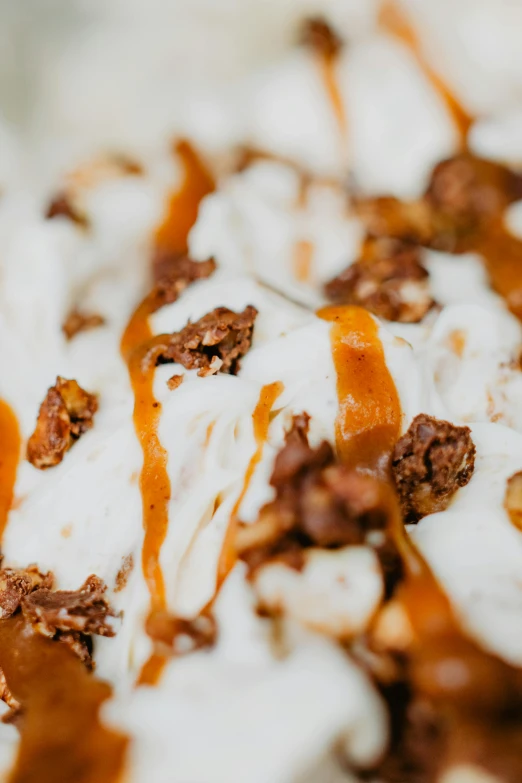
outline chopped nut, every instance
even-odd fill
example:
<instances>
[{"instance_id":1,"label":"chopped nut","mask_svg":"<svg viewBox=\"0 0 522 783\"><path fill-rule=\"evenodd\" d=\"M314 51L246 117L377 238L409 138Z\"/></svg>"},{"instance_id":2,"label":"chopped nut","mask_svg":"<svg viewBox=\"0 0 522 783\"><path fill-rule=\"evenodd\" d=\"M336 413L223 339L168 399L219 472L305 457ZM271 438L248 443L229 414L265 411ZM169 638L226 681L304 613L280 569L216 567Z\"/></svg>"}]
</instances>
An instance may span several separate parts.
<instances>
[{"instance_id":1,"label":"chopped nut","mask_svg":"<svg viewBox=\"0 0 522 783\"><path fill-rule=\"evenodd\" d=\"M184 379L184 375L180 374L175 374L168 379L167 384L169 390L174 390L178 388L182 383Z\"/></svg>"},{"instance_id":2,"label":"chopped nut","mask_svg":"<svg viewBox=\"0 0 522 783\"><path fill-rule=\"evenodd\" d=\"M21 603L23 597L38 589L51 589L53 582L53 575L49 572L45 574L41 573L35 565L30 565L27 569L6 568L0 569L0 619L6 619L14 614L18 609Z\"/></svg>"},{"instance_id":3,"label":"chopped nut","mask_svg":"<svg viewBox=\"0 0 522 783\"><path fill-rule=\"evenodd\" d=\"M124 589L128 581L130 575L134 566L134 559L132 553L123 558L122 565L116 577L114 592L119 592Z\"/></svg>"},{"instance_id":4,"label":"chopped nut","mask_svg":"<svg viewBox=\"0 0 522 783\"><path fill-rule=\"evenodd\" d=\"M104 596L107 586L97 577L92 574L78 591L52 591L48 589L40 589L22 599L22 611L26 620L31 623L38 632L46 636L54 637L57 632L79 632L83 634L97 634L103 636L114 636L115 632L112 626L107 622L107 618L115 616Z\"/></svg>"},{"instance_id":5,"label":"chopped nut","mask_svg":"<svg viewBox=\"0 0 522 783\"><path fill-rule=\"evenodd\" d=\"M199 369L198 375L203 376L214 374L219 371L236 375L239 368L239 360L250 348L257 309L248 305L240 314L223 307L217 308L194 323L190 323L178 333L163 336L164 344L157 348L160 339L154 338L156 363L177 362L181 364L187 369Z\"/></svg>"},{"instance_id":6,"label":"chopped nut","mask_svg":"<svg viewBox=\"0 0 522 783\"><path fill-rule=\"evenodd\" d=\"M300 40L302 44L325 57L331 58L338 54L343 45L343 41L337 33L322 16L307 18L303 23L300 35Z\"/></svg>"},{"instance_id":7,"label":"chopped nut","mask_svg":"<svg viewBox=\"0 0 522 783\"><path fill-rule=\"evenodd\" d=\"M73 309L68 315L62 327L62 330L65 335L67 340L70 340L80 332L87 331L104 325L105 321L104 317L98 314L89 314L83 313L75 309Z\"/></svg>"},{"instance_id":8,"label":"chopped nut","mask_svg":"<svg viewBox=\"0 0 522 783\"><path fill-rule=\"evenodd\" d=\"M508 514L513 525L522 531L522 471L519 471L510 477L507 482L504 500L504 506Z\"/></svg>"},{"instance_id":9,"label":"chopped nut","mask_svg":"<svg viewBox=\"0 0 522 783\"><path fill-rule=\"evenodd\" d=\"M456 426L446 421L436 419L421 413L413 421L405 435L399 440L396 446L393 461L393 472L402 508L406 521L415 522L425 515L440 511L447 507L455 491L469 482L474 469L475 449L469 428Z\"/></svg>"},{"instance_id":10,"label":"chopped nut","mask_svg":"<svg viewBox=\"0 0 522 783\"><path fill-rule=\"evenodd\" d=\"M429 292L428 273L420 259L420 251L418 247L398 240L386 238L372 239L366 239L361 258L328 283L325 288L326 296L335 302L363 306L376 315L387 320L408 323L420 321L434 304Z\"/></svg>"},{"instance_id":11,"label":"chopped nut","mask_svg":"<svg viewBox=\"0 0 522 783\"><path fill-rule=\"evenodd\" d=\"M380 485L373 478L350 470L336 463L332 449L326 441L313 450L309 445L307 435L309 416L303 414L294 418L293 426L287 434L285 444L276 458L270 483L276 489L276 498L261 509L258 520L253 524L239 526L235 544L239 556L246 561L252 571L268 560L282 560L297 567L302 566L302 550L309 546L332 547L363 543L367 531L385 528L387 515L381 503Z\"/></svg>"},{"instance_id":12,"label":"chopped nut","mask_svg":"<svg viewBox=\"0 0 522 783\"><path fill-rule=\"evenodd\" d=\"M27 450L27 458L36 468L43 469L56 465L62 461L65 453L80 436L93 426L93 418L98 406L97 397L87 392L81 388L75 380L67 380L58 376L55 386L50 388L44 401L41 406L35 430L28 441Z\"/></svg>"},{"instance_id":13,"label":"chopped nut","mask_svg":"<svg viewBox=\"0 0 522 783\"><path fill-rule=\"evenodd\" d=\"M213 258L200 262L195 261L186 255L161 252L154 260L153 267L155 290L163 304L173 303L188 286L195 281L205 279L212 275L216 268L216 264Z\"/></svg>"}]
</instances>

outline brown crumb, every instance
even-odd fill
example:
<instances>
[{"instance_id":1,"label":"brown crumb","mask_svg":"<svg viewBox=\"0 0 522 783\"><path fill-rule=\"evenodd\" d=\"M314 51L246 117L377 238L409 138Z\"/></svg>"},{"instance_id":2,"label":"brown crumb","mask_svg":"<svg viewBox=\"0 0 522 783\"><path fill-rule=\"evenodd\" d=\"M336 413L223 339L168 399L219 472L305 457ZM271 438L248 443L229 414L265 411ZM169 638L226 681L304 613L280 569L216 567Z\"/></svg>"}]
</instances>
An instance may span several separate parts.
<instances>
[{"instance_id":1,"label":"brown crumb","mask_svg":"<svg viewBox=\"0 0 522 783\"><path fill-rule=\"evenodd\" d=\"M165 655L181 655L214 646L217 636L217 629L215 621L212 615L206 612L193 619L185 619L177 617L165 611L156 611L148 617L146 625L147 634L154 640L159 652Z\"/></svg>"},{"instance_id":2,"label":"brown crumb","mask_svg":"<svg viewBox=\"0 0 522 783\"><path fill-rule=\"evenodd\" d=\"M24 569L20 568L2 568L0 571L0 619L3 620L8 618L14 614L18 609L24 596L28 595L34 591L40 589L50 589L53 584L53 576L51 572L41 573L35 565L31 565Z\"/></svg>"},{"instance_id":3,"label":"brown crumb","mask_svg":"<svg viewBox=\"0 0 522 783\"><path fill-rule=\"evenodd\" d=\"M58 217L65 217L83 228L89 227L89 222L86 216L77 210L67 192L61 192L56 195L48 206L46 213L46 219L52 219Z\"/></svg>"},{"instance_id":4,"label":"brown crumb","mask_svg":"<svg viewBox=\"0 0 522 783\"><path fill-rule=\"evenodd\" d=\"M429 294L428 273L421 262L420 247L391 238L368 238L364 244L361 257L325 286L326 297L335 302L363 306L376 315L387 320L408 323L419 322L435 303Z\"/></svg>"},{"instance_id":5,"label":"brown crumb","mask_svg":"<svg viewBox=\"0 0 522 783\"><path fill-rule=\"evenodd\" d=\"M474 470L475 449L469 428L456 426L446 421L437 419L425 414L421 414L415 417L408 430L396 445L393 461L393 474L406 521L415 522L424 516L445 509L457 489L464 486L469 482Z\"/></svg>"},{"instance_id":6,"label":"brown crumb","mask_svg":"<svg viewBox=\"0 0 522 783\"><path fill-rule=\"evenodd\" d=\"M178 388L182 383L184 379L184 375L180 374L175 374L168 379L167 384L169 390L174 390Z\"/></svg>"},{"instance_id":7,"label":"brown crumb","mask_svg":"<svg viewBox=\"0 0 522 783\"><path fill-rule=\"evenodd\" d=\"M65 321L62 326L62 330L67 340L70 340L80 332L91 330L98 327L103 326L106 322L104 317L98 314L91 314L83 313L76 309L72 309L68 314Z\"/></svg>"},{"instance_id":8,"label":"brown crumb","mask_svg":"<svg viewBox=\"0 0 522 783\"><path fill-rule=\"evenodd\" d=\"M294 417L292 428L287 434L285 444L276 458L270 483L277 493L275 499L263 507L255 524L239 526L236 539L236 550L252 571L268 560L281 559L296 567L302 566L302 552L306 547L317 546L329 548L362 543L369 530L382 530L386 524L386 514L382 506L378 482L372 478L350 470L336 463L332 447L324 440L315 450L309 446L307 434L309 417L305 414Z\"/></svg>"},{"instance_id":9,"label":"brown crumb","mask_svg":"<svg viewBox=\"0 0 522 783\"><path fill-rule=\"evenodd\" d=\"M177 254L160 252L153 261L153 270L155 290L162 303L166 304L174 302L188 285L196 281L205 279L212 275L216 268L216 264L213 258L200 262L195 261L185 254Z\"/></svg>"},{"instance_id":10,"label":"brown crumb","mask_svg":"<svg viewBox=\"0 0 522 783\"><path fill-rule=\"evenodd\" d=\"M83 390L75 380L67 380L58 376L55 386L49 389L46 398L41 405L35 430L28 441L27 450L27 458L36 468L45 469L61 463L65 453L80 436L93 426L93 418L98 406L97 397Z\"/></svg>"},{"instance_id":11,"label":"brown crumb","mask_svg":"<svg viewBox=\"0 0 522 783\"><path fill-rule=\"evenodd\" d=\"M430 243L433 231L431 209L425 201L403 202L393 197L377 197L369 199L357 200L353 203L355 211L364 224L369 237L382 237L393 238L413 244L426 245Z\"/></svg>"},{"instance_id":12,"label":"brown crumb","mask_svg":"<svg viewBox=\"0 0 522 783\"><path fill-rule=\"evenodd\" d=\"M43 635L50 637L54 637L58 631L67 633L71 631L86 634L95 634L103 636L114 636L115 632L111 624L107 622L108 618L116 616L110 607L104 595L106 588L105 584L96 575L91 575L80 589L75 591L53 591L44 588L36 591L22 598L22 611L27 622L31 623L34 629Z\"/></svg>"},{"instance_id":13,"label":"brown crumb","mask_svg":"<svg viewBox=\"0 0 522 783\"><path fill-rule=\"evenodd\" d=\"M81 660L89 671L94 671L95 665L92 656L92 643L90 637L77 631L57 631L53 639L67 645L71 651Z\"/></svg>"},{"instance_id":14,"label":"brown crumb","mask_svg":"<svg viewBox=\"0 0 522 783\"><path fill-rule=\"evenodd\" d=\"M114 592L116 593L122 591L125 587L127 583L134 566L134 559L132 553L123 558L122 565L118 572L116 576Z\"/></svg>"},{"instance_id":15,"label":"brown crumb","mask_svg":"<svg viewBox=\"0 0 522 783\"><path fill-rule=\"evenodd\" d=\"M343 40L322 16L317 16L306 19L302 25L299 38L301 43L322 56L326 58L332 58L336 56L343 46Z\"/></svg>"},{"instance_id":16,"label":"brown crumb","mask_svg":"<svg viewBox=\"0 0 522 783\"><path fill-rule=\"evenodd\" d=\"M198 375L205 376L220 372L234 374L238 372L240 359L250 349L257 310L252 306L248 306L240 314L223 307L218 307L194 323L189 323L180 332L165 336L165 343L156 353L156 363L176 362L181 364L187 369L199 369ZM158 344L157 337L154 344Z\"/></svg>"}]
</instances>

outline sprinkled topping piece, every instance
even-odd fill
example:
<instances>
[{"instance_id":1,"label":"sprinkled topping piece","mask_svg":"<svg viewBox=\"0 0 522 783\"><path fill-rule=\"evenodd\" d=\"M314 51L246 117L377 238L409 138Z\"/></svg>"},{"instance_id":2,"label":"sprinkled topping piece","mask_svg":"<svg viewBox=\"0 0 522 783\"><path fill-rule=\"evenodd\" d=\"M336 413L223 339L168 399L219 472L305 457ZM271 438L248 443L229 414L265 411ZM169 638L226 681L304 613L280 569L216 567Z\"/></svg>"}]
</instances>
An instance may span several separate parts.
<instances>
[{"instance_id":1,"label":"sprinkled topping piece","mask_svg":"<svg viewBox=\"0 0 522 783\"><path fill-rule=\"evenodd\" d=\"M218 307L194 323L190 323L179 332L165 336L165 344L156 351L157 363L178 362L188 369L199 369L198 376L208 376L218 372L237 374L239 367L239 360L249 349L251 344L255 319L258 312L255 307L249 305L240 314L223 307ZM154 343L158 343L157 337Z\"/></svg>"},{"instance_id":2,"label":"sprinkled topping piece","mask_svg":"<svg viewBox=\"0 0 522 783\"><path fill-rule=\"evenodd\" d=\"M408 430L396 445L393 461L393 473L406 522L416 522L425 515L441 511L447 507L455 491L469 482L474 470L475 448L469 428L456 426L446 421L436 419L423 413L415 417Z\"/></svg>"},{"instance_id":3,"label":"sprinkled topping piece","mask_svg":"<svg viewBox=\"0 0 522 783\"><path fill-rule=\"evenodd\" d=\"M57 632L75 632L85 634L96 634L102 636L114 636L115 632L111 624L107 622L107 618L115 616L104 596L106 587L102 580L94 575L90 575L80 589L76 591L54 591L44 588L38 590L23 598L22 603L22 611L26 620L41 634L53 638Z\"/></svg>"},{"instance_id":4,"label":"sprinkled topping piece","mask_svg":"<svg viewBox=\"0 0 522 783\"><path fill-rule=\"evenodd\" d=\"M372 478L355 472L337 464L331 447L325 440L315 449L310 448L307 435L309 418L306 413L295 417L284 446L277 456L270 482L276 491L276 498L261 509L258 520L254 524L241 526L237 531L236 548L240 557L247 562L252 571L268 560L281 559L297 568L302 565L302 549L312 546L334 548L340 546L363 543L367 531L384 529L387 517L381 505L378 483Z\"/></svg>"},{"instance_id":5,"label":"sprinkled topping piece","mask_svg":"<svg viewBox=\"0 0 522 783\"><path fill-rule=\"evenodd\" d=\"M50 388L41 406L35 430L28 441L27 458L36 468L43 469L51 467L62 461L65 453L79 437L93 426L93 418L98 406L97 397L81 388L75 380L67 380L58 376L55 386Z\"/></svg>"},{"instance_id":6,"label":"sprinkled topping piece","mask_svg":"<svg viewBox=\"0 0 522 783\"><path fill-rule=\"evenodd\" d=\"M195 261L184 254L161 253L155 258L153 268L155 290L165 305L174 302L179 296L191 283L208 278L216 270L216 264L213 258L200 262Z\"/></svg>"},{"instance_id":7,"label":"sprinkled topping piece","mask_svg":"<svg viewBox=\"0 0 522 783\"><path fill-rule=\"evenodd\" d=\"M23 598L38 589L51 589L53 582L53 575L49 572L45 574L41 573L35 565L30 565L27 569L9 568L4 568L0 570L0 619L6 619L14 614L19 608Z\"/></svg>"},{"instance_id":8,"label":"sprinkled topping piece","mask_svg":"<svg viewBox=\"0 0 522 783\"><path fill-rule=\"evenodd\" d=\"M434 304L429 292L428 273L421 261L419 247L396 239L384 238L368 238L364 244L361 258L349 266L326 285L325 290L327 297L336 303L359 305L365 307L374 314L387 320L408 323L420 322Z\"/></svg>"},{"instance_id":9,"label":"sprinkled topping piece","mask_svg":"<svg viewBox=\"0 0 522 783\"><path fill-rule=\"evenodd\" d=\"M70 340L80 332L88 331L104 325L105 321L104 317L98 314L90 314L81 312L75 308L69 312L63 325L62 330L67 340Z\"/></svg>"}]
</instances>

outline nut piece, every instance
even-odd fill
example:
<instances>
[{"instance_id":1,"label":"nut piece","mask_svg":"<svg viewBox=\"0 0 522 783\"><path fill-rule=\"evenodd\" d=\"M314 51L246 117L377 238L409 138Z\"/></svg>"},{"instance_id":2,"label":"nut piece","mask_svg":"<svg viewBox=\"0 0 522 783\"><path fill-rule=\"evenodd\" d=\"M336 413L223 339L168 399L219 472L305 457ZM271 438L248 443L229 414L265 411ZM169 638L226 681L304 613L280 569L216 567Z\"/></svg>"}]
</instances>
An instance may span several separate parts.
<instances>
[{"instance_id":1,"label":"nut piece","mask_svg":"<svg viewBox=\"0 0 522 783\"><path fill-rule=\"evenodd\" d=\"M235 545L240 557L246 561L252 571L269 560L282 560L299 569L303 563L302 553L305 548L315 546L330 548L362 543L369 530L382 530L386 524L386 513L382 505L379 485L374 479L350 470L336 463L332 448L325 440L315 450L309 446L307 434L309 417L305 414L294 417L292 429L287 433L285 444L277 456L270 482L276 491L276 498L262 508L255 523L238 527Z\"/></svg>"},{"instance_id":2,"label":"nut piece","mask_svg":"<svg viewBox=\"0 0 522 783\"><path fill-rule=\"evenodd\" d=\"M104 596L106 587L102 580L92 574L87 579L82 587L76 591L52 591L48 589L40 589L22 598L22 611L26 621L32 624L35 630L45 636L54 637L57 632L78 632L84 634L95 634L103 636L114 636L115 632L112 626L107 623L107 618L116 616L110 607Z\"/></svg>"},{"instance_id":3,"label":"nut piece","mask_svg":"<svg viewBox=\"0 0 522 783\"><path fill-rule=\"evenodd\" d=\"M83 390L75 380L67 380L58 376L55 386L49 389L46 397L41 406L35 430L28 441L27 450L27 458L36 468L45 469L61 463L65 453L80 436L93 426L93 418L98 406L97 397Z\"/></svg>"},{"instance_id":4,"label":"nut piece","mask_svg":"<svg viewBox=\"0 0 522 783\"><path fill-rule=\"evenodd\" d=\"M53 576L50 571L43 575L35 565L30 565L27 569L7 568L3 568L0 572L0 619L4 620L13 615L18 609L24 596L28 595L34 591L42 588L51 589L53 582Z\"/></svg>"},{"instance_id":5,"label":"nut piece","mask_svg":"<svg viewBox=\"0 0 522 783\"><path fill-rule=\"evenodd\" d=\"M105 324L105 318L98 314L91 314L83 313L76 309L74 309L69 312L63 325L62 330L67 340L70 340L80 332L91 330Z\"/></svg>"},{"instance_id":6,"label":"nut piece","mask_svg":"<svg viewBox=\"0 0 522 783\"><path fill-rule=\"evenodd\" d=\"M387 320L408 323L419 322L435 303L429 294L428 273L420 259L420 249L415 245L391 238L368 238L364 244L362 256L339 275L328 283L325 288L326 296L334 302L363 306L376 315Z\"/></svg>"},{"instance_id":7,"label":"nut piece","mask_svg":"<svg viewBox=\"0 0 522 783\"><path fill-rule=\"evenodd\" d=\"M213 258L200 262L194 261L189 256L162 252L155 257L153 264L153 271L156 294L163 304L173 303L179 296L191 283L208 278L216 270L216 264Z\"/></svg>"},{"instance_id":8,"label":"nut piece","mask_svg":"<svg viewBox=\"0 0 522 783\"><path fill-rule=\"evenodd\" d=\"M421 413L414 419L405 435L396 444L393 462L393 473L404 516L406 522L416 522L425 515L441 511L447 507L455 491L469 482L474 469L475 449L469 428L456 426L446 421L437 419Z\"/></svg>"},{"instance_id":9,"label":"nut piece","mask_svg":"<svg viewBox=\"0 0 522 783\"><path fill-rule=\"evenodd\" d=\"M504 501L504 506L508 514L513 525L522 531L522 470L513 475L507 480Z\"/></svg>"},{"instance_id":10,"label":"nut piece","mask_svg":"<svg viewBox=\"0 0 522 783\"><path fill-rule=\"evenodd\" d=\"M180 332L164 336L164 343L156 352L156 363L178 362L188 369L199 369L198 375L203 376L211 375L220 371L225 373L236 374L239 368L239 360L249 349L251 344L255 319L258 312L255 307L249 305L240 314L223 307L218 307L194 323L189 323ZM162 341L157 336L154 340L156 345Z\"/></svg>"}]
</instances>

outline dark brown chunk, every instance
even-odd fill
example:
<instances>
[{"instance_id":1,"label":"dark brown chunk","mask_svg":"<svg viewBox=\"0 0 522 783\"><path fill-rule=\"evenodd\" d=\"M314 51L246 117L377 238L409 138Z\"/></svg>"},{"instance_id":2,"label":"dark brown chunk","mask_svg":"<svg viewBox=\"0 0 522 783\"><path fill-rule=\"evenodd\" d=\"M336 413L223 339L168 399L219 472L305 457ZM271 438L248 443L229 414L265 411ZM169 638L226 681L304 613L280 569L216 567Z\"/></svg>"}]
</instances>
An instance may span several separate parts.
<instances>
[{"instance_id":1,"label":"dark brown chunk","mask_svg":"<svg viewBox=\"0 0 522 783\"><path fill-rule=\"evenodd\" d=\"M421 413L413 421L408 430L396 445L393 461L393 473L406 522L416 522L423 516L445 509L457 489L464 486L469 482L474 469L475 449L469 428L456 426L446 421L437 419Z\"/></svg>"},{"instance_id":2,"label":"dark brown chunk","mask_svg":"<svg viewBox=\"0 0 522 783\"><path fill-rule=\"evenodd\" d=\"M122 565L116 577L116 581L115 585L114 592L119 592L124 589L127 583L134 566L134 559L132 553L123 558Z\"/></svg>"},{"instance_id":3,"label":"dark brown chunk","mask_svg":"<svg viewBox=\"0 0 522 783\"><path fill-rule=\"evenodd\" d=\"M104 325L105 321L104 317L98 314L91 314L83 313L76 309L73 309L67 316L65 321L62 326L62 330L65 335L67 340L70 340L80 332L91 330Z\"/></svg>"},{"instance_id":4,"label":"dark brown chunk","mask_svg":"<svg viewBox=\"0 0 522 783\"><path fill-rule=\"evenodd\" d=\"M386 514L382 505L378 482L372 478L355 472L337 464L331 446L325 441L313 450L307 441L308 416L303 414L294 418L292 429L287 433L285 445L276 458L270 483L276 489L276 498L262 508L256 523L239 527L235 548L252 570L268 560L282 559L298 567L302 561L302 550L310 546L333 547L362 543L368 530L383 529L386 523Z\"/></svg>"},{"instance_id":5,"label":"dark brown chunk","mask_svg":"<svg viewBox=\"0 0 522 783\"><path fill-rule=\"evenodd\" d=\"M212 615L206 612L193 619L187 619L176 617L166 611L156 611L148 617L146 625L147 634L154 640L158 653L166 655L182 655L213 646L217 637L217 629L215 621Z\"/></svg>"},{"instance_id":6,"label":"dark brown chunk","mask_svg":"<svg viewBox=\"0 0 522 783\"><path fill-rule=\"evenodd\" d=\"M339 52L343 45L343 40L337 33L328 23L325 18L319 16L306 19L302 25L300 36L301 43L326 58L333 58Z\"/></svg>"},{"instance_id":7,"label":"dark brown chunk","mask_svg":"<svg viewBox=\"0 0 522 783\"><path fill-rule=\"evenodd\" d=\"M432 307L434 303L429 291L428 272L422 264L419 247L391 238L366 239L361 257L325 286L326 296L334 302L339 303L363 306L376 315L387 320L411 323L420 321Z\"/></svg>"},{"instance_id":8,"label":"dark brown chunk","mask_svg":"<svg viewBox=\"0 0 522 783\"><path fill-rule=\"evenodd\" d=\"M114 636L115 632L111 624L107 622L108 618L115 616L104 596L107 586L97 577L92 574L78 591L52 591L48 589L40 589L22 598L22 611L26 620L41 634L53 638L57 632L78 632L84 634L95 634L103 636Z\"/></svg>"},{"instance_id":9,"label":"dark brown chunk","mask_svg":"<svg viewBox=\"0 0 522 783\"><path fill-rule=\"evenodd\" d=\"M93 418L98 406L97 397L83 390L75 380L67 380L58 376L55 386L50 388L44 401L41 406L35 430L28 441L27 450L27 458L36 468L43 469L56 465L62 461L65 453L80 436L93 426Z\"/></svg>"},{"instance_id":10,"label":"dark brown chunk","mask_svg":"<svg viewBox=\"0 0 522 783\"><path fill-rule=\"evenodd\" d=\"M167 384L168 388L172 391L178 388L182 383L184 379L184 375L176 374L167 380Z\"/></svg>"},{"instance_id":11,"label":"dark brown chunk","mask_svg":"<svg viewBox=\"0 0 522 783\"><path fill-rule=\"evenodd\" d=\"M216 264L213 258L200 262L195 261L186 255L161 252L153 261L153 270L155 289L164 304L174 302L188 285L196 281L208 278L216 270Z\"/></svg>"},{"instance_id":12,"label":"dark brown chunk","mask_svg":"<svg viewBox=\"0 0 522 783\"><path fill-rule=\"evenodd\" d=\"M377 197L372 199L358 200L354 201L354 209L364 224L369 237L384 237L398 239L413 244L428 245L432 237L432 218L430 206L425 201L404 202L392 197Z\"/></svg>"},{"instance_id":13,"label":"dark brown chunk","mask_svg":"<svg viewBox=\"0 0 522 783\"><path fill-rule=\"evenodd\" d=\"M53 639L67 645L71 651L78 657L89 671L93 671L95 667L92 657L92 643L90 637L83 634L77 631L58 631Z\"/></svg>"},{"instance_id":14,"label":"dark brown chunk","mask_svg":"<svg viewBox=\"0 0 522 783\"><path fill-rule=\"evenodd\" d=\"M88 227L89 223L88 218L77 210L68 194L63 192L56 195L50 203L46 212L46 219L52 219L58 217L64 217L84 228Z\"/></svg>"},{"instance_id":15,"label":"dark brown chunk","mask_svg":"<svg viewBox=\"0 0 522 783\"><path fill-rule=\"evenodd\" d=\"M433 171L426 194L425 200L433 214L434 235L432 244L438 248L455 252L461 252L473 249L477 235L491 220L497 218L509 204L522 197L522 176L499 164L479 158L468 153L463 153L438 164Z\"/></svg>"},{"instance_id":16,"label":"dark brown chunk","mask_svg":"<svg viewBox=\"0 0 522 783\"><path fill-rule=\"evenodd\" d=\"M51 589L53 582L53 575L49 572L45 574L41 573L35 565L30 565L27 569L7 568L3 568L0 572L0 620L6 619L15 613L18 609L24 596L28 595L34 591L40 589Z\"/></svg>"},{"instance_id":17,"label":"dark brown chunk","mask_svg":"<svg viewBox=\"0 0 522 783\"><path fill-rule=\"evenodd\" d=\"M250 348L257 309L249 305L240 314L223 307L217 308L194 323L190 323L178 333L164 336L164 345L155 351L156 363L175 362L180 363L187 369L199 369L198 375L205 376L220 372L236 374L239 368L239 360ZM162 340L155 337L155 345Z\"/></svg>"}]
</instances>

